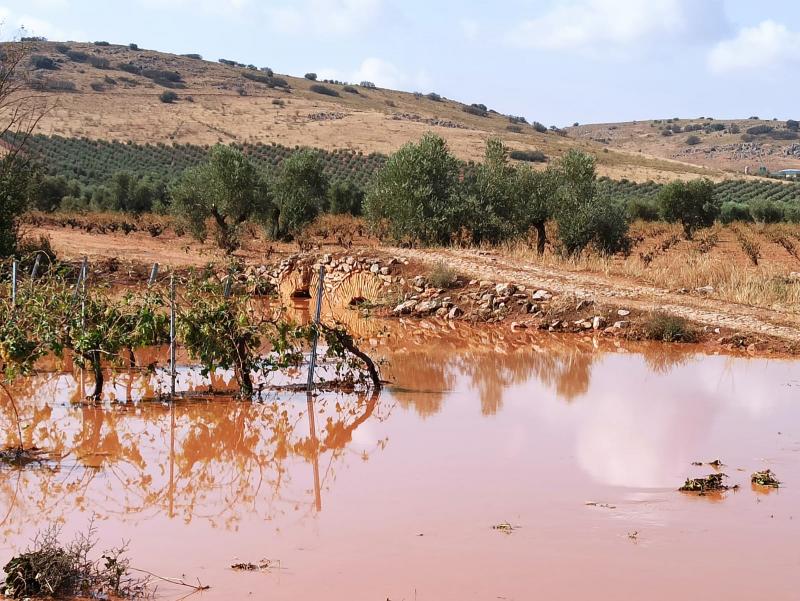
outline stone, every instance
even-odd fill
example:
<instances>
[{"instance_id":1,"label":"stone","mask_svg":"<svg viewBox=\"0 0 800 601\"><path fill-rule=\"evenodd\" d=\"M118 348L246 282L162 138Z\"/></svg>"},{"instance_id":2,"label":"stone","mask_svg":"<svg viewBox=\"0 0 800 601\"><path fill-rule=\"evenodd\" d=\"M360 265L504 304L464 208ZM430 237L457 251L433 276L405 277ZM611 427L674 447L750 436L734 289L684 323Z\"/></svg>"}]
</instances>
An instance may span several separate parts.
<instances>
[{"instance_id":1,"label":"stone","mask_svg":"<svg viewBox=\"0 0 800 601\"><path fill-rule=\"evenodd\" d=\"M417 288L423 288L426 286L427 282L426 278L423 276L419 275L415 277L414 277L412 281L412 285Z\"/></svg>"},{"instance_id":2,"label":"stone","mask_svg":"<svg viewBox=\"0 0 800 601\"><path fill-rule=\"evenodd\" d=\"M378 274L380 271L380 266L378 263L374 263L370 268L370 272L374 274Z\"/></svg>"},{"instance_id":3,"label":"stone","mask_svg":"<svg viewBox=\"0 0 800 601\"><path fill-rule=\"evenodd\" d=\"M457 306L453 306L450 310L447 316L447 318L451 320L456 319L462 316L464 311Z\"/></svg>"},{"instance_id":4,"label":"stone","mask_svg":"<svg viewBox=\"0 0 800 601\"><path fill-rule=\"evenodd\" d=\"M442 306L440 301L437 299L431 299L433 300L424 301L417 304L414 308L414 313L421 315L431 313L438 310Z\"/></svg>"},{"instance_id":5,"label":"stone","mask_svg":"<svg viewBox=\"0 0 800 601\"><path fill-rule=\"evenodd\" d=\"M546 301L551 299L552 295L548 291L544 290L538 290L532 294L531 299L534 301Z\"/></svg>"},{"instance_id":6,"label":"stone","mask_svg":"<svg viewBox=\"0 0 800 601\"><path fill-rule=\"evenodd\" d=\"M601 329L601 328L605 327L606 321L602 316L595 316L592 320L592 329L597 330Z\"/></svg>"},{"instance_id":7,"label":"stone","mask_svg":"<svg viewBox=\"0 0 800 601\"><path fill-rule=\"evenodd\" d=\"M498 296L507 297L513 295L516 291L516 285L509 283L505 283L501 284L497 284L495 288L496 293Z\"/></svg>"},{"instance_id":8,"label":"stone","mask_svg":"<svg viewBox=\"0 0 800 601\"><path fill-rule=\"evenodd\" d=\"M619 321L614 322L613 327L615 329L624 329L628 327L630 325L628 321L621 320Z\"/></svg>"},{"instance_id":9,"label":"stone","mask_svg":"<svg viewBox=\"0 0 800 601\"><path fill-rule=\"evenodd\" d=\"M388 267L384 267L380 269L380 274L384 276L389 276L391 272L391 271Z\"/></svg>"},{"instance_id":10,"label":"stone","mask_svg":"<svg viewBox=\"0 0 800 601\"><path fill-rule=\"evenodd\" d=\"M401 315L410 314L418 304L418 301L414 300L408 300L396 306L392 313L395 315Z\"/></svg>"},{"instance_id":11,"label":"stone","mask_svg":"<svg viewBox=\"0 0 800 601\"><path fill-rule=\"evenodd\" d=\"M713 286L707 285L709 286L705 286L694 289L696 290L694 291L700 294L713 294L715 290Z\"/></svg>"},{"instance_id":12,"label":"stone","mask_svg":"<svg viewBox=\"0 0 800 601\"><path fill-rule=\"evenodd\" d=\"M486 288L491 287L493 286L493 282L484 280L483 280L479 282L479 286L482 288Z\"/></svg>"},{"instance_id":13,"label":"stone","mask_svg":"<svg viewBox=\"0 0 800 601\"><path fill-rule=\"evenodd\" d=\"M528 313L533 314L533 313L537 313L539 310L539 305L538 305L534 303L530 303L528 306Z\"/></svg>"},{"instance_id":14,"label":"stone","mask_svg":"<svg viewBox=\"0 0 800 601\"><path fill-rule=\"evenodd\" d=\"M586 308L590 307L595 303L591 300L583 299L581 300L580 300L576 306L576 311L580 311Z\"/></svg>"},{"instance_id":15,"label":"stone","mask_svg":"<svg viewBox=\"0 0 800 601\"><path fill-rule=\"evenodd\" d=\"M512 322L511 324L511 328L512 330L519 329L527 329L528 327L527 323L521 322Z\"/></svg>"},{"instance_id":16,"label":"stone","mask_svg":"<svg viewBox=\"0 0 800 601\"><path fill-rule=\"evenodd\" d=\"M620 317L626 317L630 315L630 311L622 309L621 309L617 311L617 315Z\"/></svg>"},{"instance_id":17,"label":"stone","mask_svg":"<svg viewBox=\"0 0 800 601\"><path fill-rule=\"evenodd\" d=\"M447 316L448 314L448 309L445 307L441 307L435 313L437 317L443 318Z\"/></svg>"}]
</instances>

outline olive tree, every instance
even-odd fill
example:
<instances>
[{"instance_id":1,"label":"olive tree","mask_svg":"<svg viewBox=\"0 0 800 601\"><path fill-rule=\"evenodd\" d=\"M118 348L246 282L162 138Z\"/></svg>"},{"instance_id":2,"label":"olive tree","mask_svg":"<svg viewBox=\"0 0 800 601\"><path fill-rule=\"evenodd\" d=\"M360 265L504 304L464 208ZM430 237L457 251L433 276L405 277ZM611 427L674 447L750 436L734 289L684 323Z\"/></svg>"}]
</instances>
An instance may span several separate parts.
<instances>
[{"instance_id":1,"label":"olive tree","mask_svg":"<svg viewBox=\"0 0 800 601\"><path fill-rule=\"evenodd\" d=\"M558 226L559 239L564 253L571 256L579 255L587 246L592 245L598 250L605 253L613 253L629 248L628 229L625 208L604 195L598 194L595 163L594 157L578 150L572 149L563 156L556 167L558 186L553 214Z\"/></svg>"},{"instance_id":2,"label":"olive tree","mask_svg":"<svg viewBox=\"0 0 800 601\"><path fill-rule=\"evenodd\" d=\"M702 227L710 227L720 213L720 207L715 200L714 185L709 179L687 181L675 181L664 186L659 192L658 201L662 218L670 222L680 222L683 226L685 237L691 239L695 231Z\"/></svg>"},{"instance_id":3,"label":"olive tree","mask_svg":"<svg viewBox=\"0 0 800 601\"><path fill-rule=\"evenodd\" d=\"M477 169L472 187L473 201L468 206L473 214L470 220L470 227L475 242L487 241L495 243L510 239L521 232L521 224L518 218L519 200L515 184L516 169L509 164L507 150L501 140L494 138L487 140L484 161Z\"/></svg>"},{"instance_id":4,"label":"olive tree","mask_svg":"<svg viewBox=\"0 0 800 601\"><path fill-rule=\"evenodd\" d=\"M417 143L408 143L390 157L385 166L377 175L365 199L364 209L367 219L374 224L383 224L387 227L389 235L396 240L418 241L424 243L449 243L452 232L457 231L463 222L463 205L459 188L459 163L450 153L446 143L441 137L428 133Z\"/></svg>"},{"instance_id":5,"label":"olive tree","mask_svg":"<svg viewBox=\"0 0 800 601\"><path fill-rule=\"evenodd\" d=\"M251 219L259 219L268 205L268 192L257 170L243 153L233 147L217 145L211 151L209 160L206 164L187 170L171 190L173 212L188 223L191 232L199 241L207 237L207 221L212 220L215 226L215 236L219 247L230 253L239 246L239 232L242 225Z\"/></svg>"},{"instance_id":6,"label":"olive tree","mask_svg":"<svg viewBox=\"0 0 800 601\"><path fill-rule=\"evenodd\" d=\"M537 234L537 254L541 256L544 252L547 240L546 231L546 223L552 216L556 194L558 190L558 177L553 169L537 171L527 166L523 166L516 169L514 185L517 201L517 220L524 231L535 230Z\"/></svg>"},{"instance_id":7,"label":"olive tree","mask_svg":"<svg viewBox=\"0 0 800 601\"><path fill-rule=\"evenodd\" d=\"M270 183L271 197L271 204L267 210L266 223L268 235L274 239L291 239L297 236L305 225L314 220L327 202L328 181L317 153L310 150L299 150L283 162Z\"/></svg>"}]
</instances>

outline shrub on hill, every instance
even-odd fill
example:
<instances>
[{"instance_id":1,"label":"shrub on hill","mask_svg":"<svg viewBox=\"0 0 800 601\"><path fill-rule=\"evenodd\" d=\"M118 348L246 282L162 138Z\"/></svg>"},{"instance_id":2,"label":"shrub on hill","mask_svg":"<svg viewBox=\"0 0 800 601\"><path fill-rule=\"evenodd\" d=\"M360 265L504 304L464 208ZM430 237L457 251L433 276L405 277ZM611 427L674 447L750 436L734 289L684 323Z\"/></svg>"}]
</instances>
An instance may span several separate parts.
<instances>
[{"instance_id":1,"label":"shrub on hill","mask_svg":"<svg viewBox=\"0 0 800 601\"><path fill-rule=\"evenodd\" d=\"M59 70L59 65L51 58L46 56L40 55L33 55L30 59L30 63L33 68L37 70Z\"/></svg>"},{"instance_id":2,"label":"shrub on hill","mask_svg":"<svg viewBox=\"0 0 800 601\"><path fill-rule=\"evenodd\" d=\"M329 182L323 171L322 165L316 152L306 149L296 151L282 163L277 172L270 182L269 187L272 203L267 210L265 218L268 234L272 239L291 240L300 233L303 227L314 220L326 204Z\"/></svg>"},{"instance_id":3,"label":"shrub on hill","mask_svg":"<svg viewBox=\"0 0 800 601\"><path fill-rule=\"evenodd\" d=\"M74 62L83 63L88 60L89 56L86 52L74 50L68 50L65 54L70 60Z\"/></svg>"},{"instance_id":4,"label":"shrub on hill","mask_svg":"<svg viewBox=\"0 0 800 601\"><path fill-rule=\"evenodd\" d=\"M89 64L98 69L106 69L110 68L110 62L108 58L95 56L90 56L88 59Z\"/></svg>"},{"instance_id":5,"label":"shrub on hill","mask_svg":"<svg viewBox=\"0 0 800 601\"><path fill-rule=\"evenodd\" d=\"M162 103L166 103L170 104L176 102L178 99L178 95L174 91L168 90L160 94L159 98Z\"/></svg>"},{"instance_id":6,"label":"shrub on hill","mask_svg":"<svg viewBox=\"0 0 800 601\"><path fill-rule=\"evenodd\" d=\"M547 162L547 157L543 152L536 150L512 150L509 155L511 159L528 162Z\"/></svg>"},{"instance_id":7,"label":"shrub on hill","mask_svg":"<svg viewBox=\"0 0 800 601\"><path fill-rule=\"evenodd\" d=\"M800 130L800 121L790 119L788 120L787 120L785 124L787 129L794 131Z\"/></svg>"},{"instance_id":8,"label":"shrub on hill","mask_svg":"<svg viewBox=\"0 0 800 601\"><path fill-rule=\"evenodd\" d=\"M487 117L488 113L484 105L473 104L469 106L463 106L462 109L466 113L482 117Z\"/></svg>"},{"instance_id":9,"label":"shrub on hill","mask_svg":"<svg viewBox=\"0 0 800 601\"><path fill-rule=\"evenodd\" d=\"M548 130L546 126L537 121L534 121L532 125L535 131L536 131L540 133L547 133Z\"/></svg>"},{"instance_id":10,"label":"shrub on hill","mask_svg":"<svg viewBox=\"0 0 800 601\"><path fill-rule=\"evenodd\" d=\"M751 127L746 130L747 133L754 136L768 134L774 130L774 126L764 125L760 125Z\"/></svg>"},{"instance_id":11,"label":"shrub on hill","mask_svg":"<svg viewBox=\"0 0 800 601\"><path fill-rule=\"evenodd\" d=\"M367 89L377 89L377 88L376 84L370 81L361 81L359 85Z\"/></svg>"},{"instance_id":12,"label":"shrub on hill","mask_svg":"<svg viewBox=\"0 0 800 601\"><path fill-rule=\"evenodd\" d=\"M776 202L763 199L754 201L750 206L750 211L755 221L763 223L777 223L784 220L784 209L783 205Z\"/></svg>"},{"instance_id":13,"label":"shrub on hill","mask_svg":"<svg viewBox=\"0 0 800 601\"><path fill-rule=\"evenodd\" d=\"M128 48L133 51L138 51L139 49L139 48L138 44L134 43L129 43Z\"/></svg>"},{"instance_id":14,"label":"shrub on hill","mask_svg":"<svg viewBox=\"0 0 800 601\"><path fill-rule=\"evenodd\" d=\"M304 76L305 79L312 81L316 81L318 76L317 75L316 73L306 73Z\"/></svg>"},{"instance_id":15,"label":"shrub on hill","mask_svg":"<svg viewBox=\"0 0 800 601\"><path fill-rule=\"evenodd\" d=\"M509 131L513 133L523 133L523 128L521 125L511 124L505 128Z\"/></svg>"},{"instance_id":16,"label":"shrub on hill","mask_svg":"<svg viewBox=\"0 0 800 601\"><path fill-rule=\"evenodd\" d=\"M185 54L181 55L181 56L195 60L202 60L203 58L201 54L195 53L187 53L189 54Z\"/></svg>"},{"instance_id":17,"label":"shrub on hill","mask_svg":"<svg viewBox=\"0 0 800 601\"><path fill-rule=\"evenodd\" d=\"M310 91L327 96L338 97L340 96L339 92L333 89L321 84L315 84L310 86Z\"/></svg>"},{"instance_id":18,"label":"shrub on hill","mask_svg":"<svg viewBox=\"0 0 800 601\"><path fill-rule=\"evenodd\" d=\"M768 133L770 138L777 140L795 140L800 137L797 131L785 129L786 130L776 129Z\"/></svg>"},{"instance_id":19,"label":"shrub on hill","mask_svg":"<svg viewBox=\"0 0 800 601\"><path fill-rule=\"evenodd\" d=\"M442 102L443 98L438 94L434 92L428 93L425 97L432 101L437 102Z\"/></svg>"},{"instance_id":20,"label":"shrub on hill","mask_svg":"<svg viewBox=\"0 0 800 601\"><path fill-rule=\"evenodd\" d=\"M55 49L58 53L62 54L66 54L70 49L71 48L67 45L63 44L56 44Z\"/></svg>"},{"instance_id":21,"label":"shrub on hill","mask_svg":"<svg viewBox=\"0 0 800 601\"><path fill-rule=\"evenodd\" d=\"M94 44L96 46L106 47L110 46L110 43L106 41L95 41Z\"/></svg>"},{"instance_id":22,"label":"shrub on hill","mask_svg":"<svg viewBox=\"0 0 800 601\"><path fill-rule=\"evenodd\" d=\"M702 140L699 136L695 135L690 135L686 140L686 144L690 146L696 145L700 144Z\"/></svg>"},{"instance_id":23,"label":"shrub on hill","mask_svg":"<svg viewBox=\"0 0 800 601\"><path fill-rule=\"evenodd\" d=\"M349 93L358 95L360 94L357 88L353 86L349 85L345 85L343 88L343 91Z\"/></svg>"}]
</instances>

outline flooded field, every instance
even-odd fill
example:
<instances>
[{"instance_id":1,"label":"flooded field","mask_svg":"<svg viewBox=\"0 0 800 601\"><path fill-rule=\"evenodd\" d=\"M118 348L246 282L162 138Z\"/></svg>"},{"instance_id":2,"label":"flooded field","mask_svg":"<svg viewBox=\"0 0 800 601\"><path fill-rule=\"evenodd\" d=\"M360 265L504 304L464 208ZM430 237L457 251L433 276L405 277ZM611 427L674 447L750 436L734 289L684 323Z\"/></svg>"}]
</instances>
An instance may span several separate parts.
<instances>
[{"instance_id":1,"label":"flooded field","mask_svg":"<svg viewBox=\"0 0 800 601\"><path fill-rule=\"evenodd\" d=\"M140 401L160 385L157 374L121 374L107 388L107 402L97 407L78 405L80 378L71 370L43 373L16 386L26 441L64 457L61 461L23 468L0 467L0 559L6 560L51 521L63 524L66 536L85 529L94 515L103 545L129 539L134 566L164 575L198 579L212 588L193 599L465 600L722 598L796 600L800 560L800 362L705 355L665 345L629 346L583 338L444 327L424 322L385 330L374 323L363 327L374 356L384 358L383 376L393 383L377 397L323 393L310 404L304 394L269 393L256 404L209 396L171 405ZM707 463L719 459L735 490L702 496L678 492L685 479L715 473ZM750 473L769 468L784 482L779 490L751 486ZM203 378L186 368L179 377L183 389L203 390ZM270 561L270 569L249 573L231 570L232 563ZM158 597L178 600L188 591L162 584ZM8 442L13 442L11 407L1 404Z\"/></svg>"}]
</instances>

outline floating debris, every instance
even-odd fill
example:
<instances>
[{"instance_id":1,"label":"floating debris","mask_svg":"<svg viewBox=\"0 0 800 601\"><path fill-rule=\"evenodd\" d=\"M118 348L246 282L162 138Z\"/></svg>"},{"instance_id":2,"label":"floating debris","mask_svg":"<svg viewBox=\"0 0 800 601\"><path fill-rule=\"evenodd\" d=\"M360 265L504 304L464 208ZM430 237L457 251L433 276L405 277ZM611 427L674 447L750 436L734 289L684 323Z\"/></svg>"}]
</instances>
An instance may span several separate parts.
<instances>
[{"instance_id":1,"label":"floating debris","mask_svg":"<svg viewBox=\"0 0 800 601\"><path fill-rule=\"evenodd\" d=\"M716 459L716 460L709 462L708 465L716 469L718 469L725 466L724 465L719 459Z\"/></svg>"},{"instance_id":2,"label":"floating debris","mask_svg":"<svg viewBox=\"0 0 800 601\"><path fill-rule=\"evenodd\" d=\"M279 562L274 562L273 560L265 559L261 559L258 564L247 562L240 562L230 565L231 569L238 571L267 571L276 567L280 567Z\"/></svg>"},{"instance_id":3,"label":"floating debris","mask_svg":"<svg viewBox=\"0 0 800 601\"><path fill-rule=\"evenodd\" d=\"M768 487L779 488L780 482L771 470L768 469L764 471L753 473L751 476L751 483Z\"/></svg>"},{"instance_id":4,"label":"floating debris","mask_svg":"<svg viewBox=\"0 0 800 601\"><path fill-rule=\"evenodd\" d=\"M21 447L9 447L11 448L0 449L0 463L4 463L20 467L23 467L32 463L42 463L48 459L48 453L45 451L36 447L25 448Z\"/></svg>"},{"instance_id":5,"label":"floating debris","mask_svg":"<svg viewBox=\"0 0 800 601\"><path fill-rule=\"evenodd\" d=\"M589 501L584 504L587 506L597 507L609 509L616 509L616 507L617 506L606 503L602 503L598 502Z\"/></svg>"},{"instance_id":6,"label":"floating debris","mask_svg":"<svg viewBox=\"0 0 800 601\"><path fill-rule=\"evenodd\" d=\"M513 526L507 522L502 523L491 526L493 530L499 531L509 535L513 533L519 526Z\"/></svg>"},{"instance_id":7,"label":"floating debris","mask_svg":"<svg viewBox=\"0 0 800 601\"><path fill-rule=\"evenodd\" d=\"M635 541L638 541L639 532L638 531L628 532L628 538Z\"/></svg>"},{"instance_id":8,"label":"floating debris","mask_svg":"<svg viewBox=\"0 0 800 601\"><path fill-rule=\"evenodd\" d=\"M728 477L723 473L715 473L702 478L687 479L685 484L678 490L682 492L697 492L701 494L708 492L729 490L727 489L731 488L723 484L723 479Z\"/></svg>"}]
</instances>

